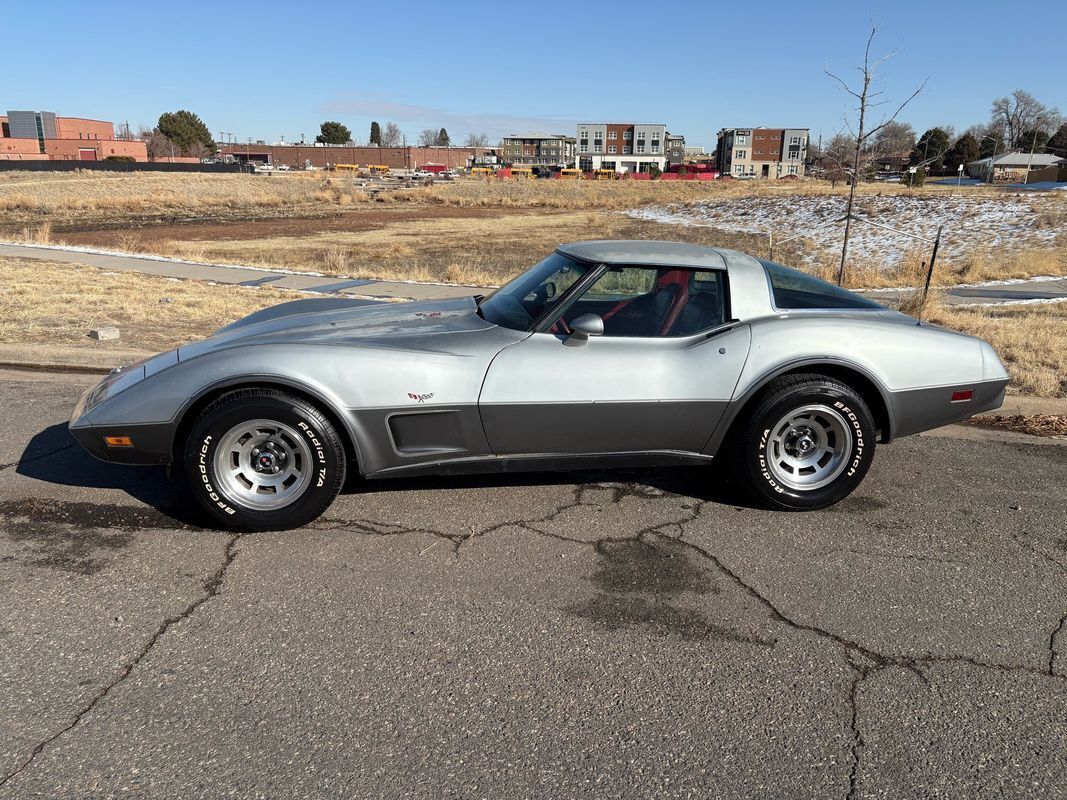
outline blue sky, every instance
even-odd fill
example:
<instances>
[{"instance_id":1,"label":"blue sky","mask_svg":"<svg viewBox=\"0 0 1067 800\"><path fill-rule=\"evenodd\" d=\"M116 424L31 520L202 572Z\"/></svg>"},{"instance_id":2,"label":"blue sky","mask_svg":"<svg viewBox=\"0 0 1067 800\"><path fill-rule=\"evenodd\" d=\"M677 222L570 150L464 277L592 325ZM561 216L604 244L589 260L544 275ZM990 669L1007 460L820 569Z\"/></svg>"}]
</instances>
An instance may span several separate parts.
<instances>
[{"instance_id":1,"label":"blue sky","mask_svg":"<svg viewBox=\"0 0 1067 800\"><path fill-rule=\"evenodd\" d=\"M1032 33L1002 28L1008 6L990 2L764 2L743 5L708 2L541 2L535 5L494 2L384 2L126 3L98 2L88 14L82 1L39 4L15 3L1 15L0 109L32 109L151 125L163 111L187 108L198 113L213 131L266 140L313 138L322 119L339 119L365 142L370 120L396 120L411 141L423 127L446 127L455 141L471 131L499 135L532 128L571 133L579 120L663 122L694 144L712 146L719 127L738 125L799 126L828 137L841 128L850 101L823 73L824 66L853 77L872 17L880 25L874 53L900 50L882 70L886 98L901 99L928 78L926 89L903 113L919 132L938 123L962 128L987 119L991 101L1020 87L1067 113L1067 48L1056 40L1067 27L1067 1L1018 9Z\"/></svg>"}]
</instances>

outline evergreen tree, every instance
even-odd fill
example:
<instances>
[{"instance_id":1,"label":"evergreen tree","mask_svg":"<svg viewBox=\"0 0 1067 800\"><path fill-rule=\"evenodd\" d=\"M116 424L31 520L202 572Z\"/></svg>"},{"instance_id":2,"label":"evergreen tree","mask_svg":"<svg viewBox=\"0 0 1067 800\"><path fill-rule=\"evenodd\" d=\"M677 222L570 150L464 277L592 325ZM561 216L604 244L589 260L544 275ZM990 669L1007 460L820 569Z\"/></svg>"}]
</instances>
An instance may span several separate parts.
<instances>
[{"instance_id":1,"label":"evergreen tree","mask_svg":"<svg viewBox=\"0 0 1067 800\"><path fill-rule=\"evenodd\" d=\"M316 136L316 142L328 144L343 145L352 139L351 130L339 122L333 121L325 121L320 126L320 134Z\"/></svg>"},{"instance_id":2,"label":"evergreen tree","mask_svg":"<svg viewBox=\"0 0 1067 800\"><path fill-rule=\"evenodd\" d=\"M369 144L373 145L382 146L382 135L380 126L377 121L372 121L370 128Z\"/></svg>"},{"instance_id":3,"label":"evergreen tree","mask_svg":"<svg viewBox=\"0 0 1067 800\"><path fill-rule=\"evenodd\" d=\"M437 145L442 147L446 147L450 146L450 139L446 130L443 126L439 132L437 136Z\"/></svg>"},{"instance_id":4,"label":"evergreen tree","mask_svg":"<svg viewBox=\"0 0 1067 800\"><path fill-rule=\"evenodd\" d=\"M214 139L205 123L195 113L185 110L180 110L175 112L167 112L161 115L157 124L157 130L172 143L180 155L206 150L210 153L216 152L216 145Z\"/></svg>"},{"instance_id":5,"label":"evergreen tree","mask_svg":"<svg viewBox=\"0 0 1067 800\"><path fill-rule=\"evenodd\" d=\"M960 165L965 165L980 158L980 149L978 141L971 133L966 133L959 138L945 157L945 166L951 171L957 171Z\"/></svg>"},{"instance_id":6,"label":"evergreen tree","mask_svg":"<svg viewBox=\"0 0 1067 800\"><path fill-rule=\"evenodd\" d=\"M921 136L911 154L910 162L913 167L926 162L927 172L936 173L943 169L945 156L951 144L949 134L944 129L935 127L928 130Z\"/></svg>"},{"instance_id":7,"label":"evergreen tree","mask_svg":"<svg viewBox=\"0 0 1067 800\"><path fill-rule=\"evenodd\" d=\"M1067 157L1067 123L1061 125L1054 135L1050 138L1046 144L1046 149L1053 154L1062 157Z\"/></svg>"}]
</instances>

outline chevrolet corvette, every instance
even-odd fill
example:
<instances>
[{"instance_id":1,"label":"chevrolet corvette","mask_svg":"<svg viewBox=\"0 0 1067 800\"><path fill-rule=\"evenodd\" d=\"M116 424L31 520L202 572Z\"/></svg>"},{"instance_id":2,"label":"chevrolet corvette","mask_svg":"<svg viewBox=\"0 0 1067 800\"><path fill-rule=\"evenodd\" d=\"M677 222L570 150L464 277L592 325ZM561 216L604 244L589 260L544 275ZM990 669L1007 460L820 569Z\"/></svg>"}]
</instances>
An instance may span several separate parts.
<instances>
[{"instance_id":1,"label":"chevrolet corvette","mask_svg":"<svg viewBox=\"0 0 1067 800\"><path fill-rule=\"evenodd\" d=\"M73 411L69 430L90 453L109 462L171 466L183 472L195 497L220 525L240 529L286 529L309 523L326 510L353 471L363 478L619 466L706 465L717 459L760 503L782 510L818 509L837 502L856 489L870 468L877 445L1000 407L1009 377L991 346L976 338L929 325L798 271L734 251L660 241L590 241L565 245L491 295L408 303L368 303L341 297L303 299L260 310L198 341L116 371L83 395Z\"/></svg>"}]
</instances>

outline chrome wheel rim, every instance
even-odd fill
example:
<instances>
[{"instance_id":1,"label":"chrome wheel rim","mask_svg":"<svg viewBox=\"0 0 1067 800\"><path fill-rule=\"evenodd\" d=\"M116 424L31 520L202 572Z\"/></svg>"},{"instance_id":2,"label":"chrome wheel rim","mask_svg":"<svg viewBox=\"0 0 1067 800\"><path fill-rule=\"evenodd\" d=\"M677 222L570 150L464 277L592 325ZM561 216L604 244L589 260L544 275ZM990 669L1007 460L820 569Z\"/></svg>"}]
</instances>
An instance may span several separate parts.
<instances>
[{"instance_id":1,"label":"chrome wheel rim","mask_svg":"<svg viewBox=\"0 0 1067 800\"><path fill-rule=\"evenodd\" d=\"M274 510L288 506L298 499L309 486L313 462L310 448L303 436L292 427L273 420L258 419L240 423L221 437L213 459L216 481L236 504L258 511Z\"/></svg>"},{"instance_id":2,"label":"chrome wheel rim","mask_svg":"<svg viewBox=\"0 0 1067 800\"><path fill-rule=\"evenodd\" d=\"M824 404L809 404L793 410L782 417L771 429L766 450L767 467L775 481L786 487L801 491L811 491L827 485L837 478L846 468L853 441L851 428L843 416L836 410Z\"/></svg>"}]
</instances>

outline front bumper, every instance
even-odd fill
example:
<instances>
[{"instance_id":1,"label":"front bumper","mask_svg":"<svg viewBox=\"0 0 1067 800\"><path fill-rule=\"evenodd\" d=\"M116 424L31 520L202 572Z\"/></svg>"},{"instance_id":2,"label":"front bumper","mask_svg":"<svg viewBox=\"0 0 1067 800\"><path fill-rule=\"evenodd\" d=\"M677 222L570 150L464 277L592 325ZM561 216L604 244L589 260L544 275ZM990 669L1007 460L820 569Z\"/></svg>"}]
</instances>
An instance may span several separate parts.
<instances>
[{"instance_id":1,"label":"front bumper","mask_svg":"<svg viewBox=\"0 0 1067 800\"><path fill-rule=\"evenodd\" d=\"M146 465L170 464L173 459L172 448L174 425L170 422L158 423L117 424L112 420L101 422L97 409L108 400L133 387L162 369L177 363L176 350L112 373L81 395L72 412L68 427L75 440L93 456L105 462ZM104 439L110 436L130 437L133 446L109 446Z\"/></svg>"},{"instance_id":2,"label":"front bumper","mask_svg":"<svg viewBox=\"0 0 1067 800\"><path fill-rule=\"evenodd\" d=\"M98 426L91 424L86 414L78 412L82 405L81 400L67 428L78 443L93 456L105 462L136 465L169 465L172 461L173 426L169 424L105 425ZM133 446L108 446L104 438L110 436L125 436L132 440Z\"/></svg>"}]
</instances>

